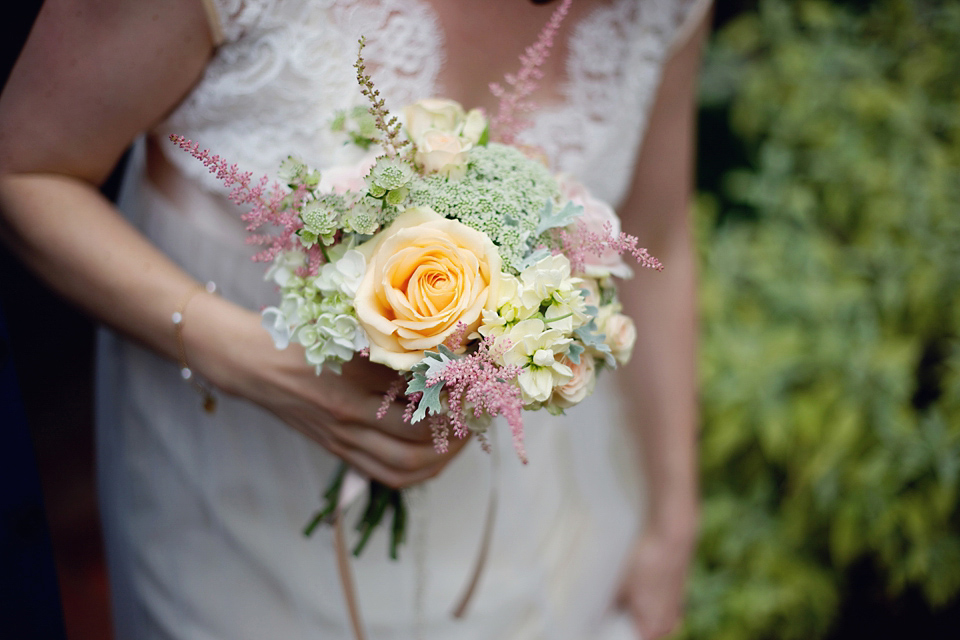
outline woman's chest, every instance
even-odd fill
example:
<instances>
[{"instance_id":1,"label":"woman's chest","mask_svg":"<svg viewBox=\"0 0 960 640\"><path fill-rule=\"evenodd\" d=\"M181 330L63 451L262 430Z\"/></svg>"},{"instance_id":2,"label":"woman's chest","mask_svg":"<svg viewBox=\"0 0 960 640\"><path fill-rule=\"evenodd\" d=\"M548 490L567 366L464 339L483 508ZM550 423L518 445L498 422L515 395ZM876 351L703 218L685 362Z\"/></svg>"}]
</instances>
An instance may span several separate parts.
<instances>
[{"instance_id":1,"label":"woman's chest","mask_svg":"<svg viewBox=\"0 0 960 640\"><path fill-rule=\"evenodd\" d=\"M363 104L354 68L360 36L368 41L364 53L368 71L391 110L424 97L440 95L495 112L496 102L487 87L519 67L518 56L533 43L561 0L538 6L526 0L487 0L480 2L441 0L217 0L228 5L220 11L229 38L212 59L204 77L157 133L181 133L253 170L272 175L281 159L294 152L321 169L343 161L343 143L329 127L337 111ZM553 51L542 67L543 76L532 99L539 103L523 141L543 148L556 169L577 173L601 195L614 202L623 195L672 33L682 18L686 0L576 0L553 42ZM170 160L190 172L175 154Z\"/></svg>"}]
</instances>

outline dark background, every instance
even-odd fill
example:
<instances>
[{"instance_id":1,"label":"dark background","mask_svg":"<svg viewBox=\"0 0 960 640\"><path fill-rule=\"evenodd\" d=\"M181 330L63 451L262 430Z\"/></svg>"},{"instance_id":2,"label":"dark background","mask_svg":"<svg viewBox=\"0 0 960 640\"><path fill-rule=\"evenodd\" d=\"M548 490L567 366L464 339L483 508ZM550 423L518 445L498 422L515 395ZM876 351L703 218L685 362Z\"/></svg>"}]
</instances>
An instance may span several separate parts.
<instances>
[{"instance_id":1,"label":"dark background","mask_svg":"<svg viewBox=\"0 0 960 640\"><path fill-rule=\"evenodd\" d=\"M0 366L8 367L9 377L3 378L1 412L5 438L2 469L8 508L4 514L1 553L13 569L1 571L0 616L4 625L4 638L62 638L64 623L70 640L110 639L107 583L99 528L93 468L92 363L94 330L90 320L51 294L16 262L5 249L0 249L0 314L4 314L9 334L0 337ZM0 73L4 83L42 3L36 0L5 3L0 42ZM109 194L116 191L116 177L104 188ZM51 549L57 572L50 563ZM43 499L36 489L38 477Z\"/></svg>"}]
</instances>

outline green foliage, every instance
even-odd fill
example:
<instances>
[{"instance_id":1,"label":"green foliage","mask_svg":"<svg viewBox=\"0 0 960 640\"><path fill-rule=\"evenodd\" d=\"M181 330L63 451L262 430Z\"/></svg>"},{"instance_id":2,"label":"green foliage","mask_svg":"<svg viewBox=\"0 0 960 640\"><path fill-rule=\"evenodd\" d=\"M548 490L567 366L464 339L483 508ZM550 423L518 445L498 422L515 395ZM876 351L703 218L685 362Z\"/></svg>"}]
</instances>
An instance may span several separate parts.
<instances>
[{"instance_id":1,"label":"green foliage","mask_svg":"<svg viewBox=\"0 0 960 640\"><path fill-rule=\"evenodd\" d=\"M449 363L459 357L444 345L440 344L437 352L429 351L424 351L424 359L412 367L412 376L406 388L405 394L421 393L422 395L417 408L411 419L411 423L418 422L426 417L428 408L432 415L441 415L443 411L441 395L444 385L443 379L430 384L430 380L437 377L446 367Z\"/></svg>"},{"instance_id":2,"label":"green foliage","mask_svg":"<svg viewBox=\"0 0 960 640\"><path fill-rule=\"evenodd\" d=\"M848 569L854 562L874 562L891 596L915 587L935 606L960 594L960 108L960 7L956 3L882 0L859 14L825 2L766 0L719 32L704 71L703 93L706 106L729 110L731 127L744 142L752 166L728 170L720 193L702 195L698 207L702 284L702 437L703 529L683 638L822 638L836 616Z\"/></svg>"},{"instance_id":3,"label":"green foliage","mask_svg":"<svg viewBox=\"0 0 960 640\"><path fill-rule=\"evenodd\" d=\"M383 135L379 141L387 156L393 157L398 154L399 150L410 142L401 135L402 126L397 117L390 115L378 90L374 87L371 77L365 73L366 68L362 53L366 42L365 37L360 37L357 60L354 66L357 71L357 80L362 93L371 103L369 113L373 118L375 127ZM335 129L339 123L335 120L333 125Z\"/></svg>"}]
</instances>

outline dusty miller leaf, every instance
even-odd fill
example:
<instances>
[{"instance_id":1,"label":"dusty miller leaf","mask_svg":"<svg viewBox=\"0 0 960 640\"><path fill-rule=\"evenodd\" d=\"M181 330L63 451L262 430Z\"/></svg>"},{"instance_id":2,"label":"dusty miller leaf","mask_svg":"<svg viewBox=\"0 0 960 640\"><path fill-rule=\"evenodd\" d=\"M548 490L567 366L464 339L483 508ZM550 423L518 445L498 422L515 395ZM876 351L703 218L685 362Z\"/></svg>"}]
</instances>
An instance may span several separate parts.
<instances>
[{"instance_id":1,"label":"dusty miller leaf","mask_svg":"<svg viewBox=\"0 0 960 640\"><path fill-rule=\"evenodd\" d=\"M564 207L555 212L552 201L547 199L540 216L540 221L534 235L539 236L549 229L566 227L583 213L583 207L572 202L568 201Z\"/></svg>"}]
</instances>

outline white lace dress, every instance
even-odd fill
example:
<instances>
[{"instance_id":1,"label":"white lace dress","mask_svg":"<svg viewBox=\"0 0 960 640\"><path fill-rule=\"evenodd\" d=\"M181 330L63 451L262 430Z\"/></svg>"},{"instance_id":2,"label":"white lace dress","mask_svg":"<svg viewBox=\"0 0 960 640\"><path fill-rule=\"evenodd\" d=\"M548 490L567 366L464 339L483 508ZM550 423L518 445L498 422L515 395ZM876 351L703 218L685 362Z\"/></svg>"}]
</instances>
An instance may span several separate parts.
<instances>
[{"instance_id":1,"label":"white lace dress","mask_svg":"<svg viewBox=\"0 0 960 640\"><path fill-rule=\"evenodd\" d=\"M350 639L348 620L338 580L331 532L322 529L309 540L300 534L337 462L325 451L257 407L223 397L215 414L206 414L174 364L105 332L100 340L98 418L100 493L118 639ZM633 639L631 625L610 607L622 559L640 523L641 481L624 438L612 381L601 380L596 395L560 419L541 413L525 415L529 465L519 464L508 437L494 438L494 457L470 445L441 476L410 492L411 518L408 542L398 562L388 560L386 535L377 534L354 566L360 608L371 639ZM438 82L445 42L433 8L421 0L214 0L224 39L195 89L154 133L160 141L170 133L184 134L254 173L273 174L286 154L296 153L320 170L348 161L349 151L328 127L335 110L362 103L352 66L360 34L368 39L365 55L389 107L444 93ZM545 149L556 168L579 175L596 195L615 203L623 199L667 50L695 3L682 0L611 0L572 26L562 103L539 113L525 140ZM252 263L239 213L198 162L160 142L180 178L175 192L160 194L144 176L143 153L134 156L120 205L142 231L200 281L216 281L223 296L257 310L277 295L263 280L264 266ZM498 484L500 496L488 565L464 621L449 615L467 579L478 549L491 482Z\"/></svg>"}]
</instances>

